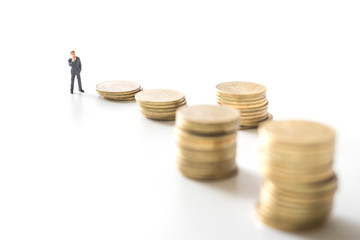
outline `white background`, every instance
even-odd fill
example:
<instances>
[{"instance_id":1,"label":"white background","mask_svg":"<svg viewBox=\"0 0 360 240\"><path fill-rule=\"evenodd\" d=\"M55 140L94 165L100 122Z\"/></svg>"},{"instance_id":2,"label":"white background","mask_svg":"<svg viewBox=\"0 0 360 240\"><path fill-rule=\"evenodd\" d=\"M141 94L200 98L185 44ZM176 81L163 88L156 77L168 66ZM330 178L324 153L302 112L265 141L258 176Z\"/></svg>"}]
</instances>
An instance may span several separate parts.
<instances>
[{"instance_id":1,"label":"white background","mask_svg":"<svg viewBox=\"0 0 360 240\"><path fill-rule=\"evenodd\" d=\"M358 1L305 0L301 1L199 1L195 0L169 1L4 1L0 2L0 55L1 103L0 198L0 239L180 239L360 239L360 197L358 185L360 181L360 116L359 112L360 46L360 5ZM215 85L224 81L254 81L267 86L270 111L276 119L298 118L319 121L334 127L337 132L337 150L334 168L339 177L340 182L331 219L325 227L312 232L293 234L266 227L257 220L255 210L260 183L257 134L255 130L240 131L238 135L237 160L241 172L235 177L217 182L197 182L181 176L175 167L175 147L172 122L165 123L148 120L141 115L135 103L125 103L106 101L98 96L94 88L97 83L109 80L128 80L140 82L144 89L159 88L176 89L185 93L189 105L204 103L215 104ZM82 77L85 94L79 94L75 84L75 95L69 95L70 69L67 63L70 50L75 50L83 65Z\"/></svg>"}]
</instances>

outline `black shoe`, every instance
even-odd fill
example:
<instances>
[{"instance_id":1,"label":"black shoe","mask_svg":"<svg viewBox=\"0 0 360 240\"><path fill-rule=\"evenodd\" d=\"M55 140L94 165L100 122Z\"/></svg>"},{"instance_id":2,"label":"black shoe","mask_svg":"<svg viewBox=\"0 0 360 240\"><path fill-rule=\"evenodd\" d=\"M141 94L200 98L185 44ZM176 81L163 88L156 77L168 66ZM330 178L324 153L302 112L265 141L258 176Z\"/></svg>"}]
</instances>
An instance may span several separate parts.
<instances>
[{"instance_id":1,"label":"black shoe","mask_svg":"<svg viewBox=\"0 0 360 240\"><path fill-rule=\"evenodd\" d=\"M82 89L78 91L80 91L80 92L84 93L85 91Z\"/></svg>"},{"instance_id":2,"label":"black shoe","mask_svg":"<svg viewBox=\"0 0 360 240\"><path fill-rule=\"evenodd\" d=\"M73 91L69 92L72 94L73 94Z\"/></svg>"}]
</instances>

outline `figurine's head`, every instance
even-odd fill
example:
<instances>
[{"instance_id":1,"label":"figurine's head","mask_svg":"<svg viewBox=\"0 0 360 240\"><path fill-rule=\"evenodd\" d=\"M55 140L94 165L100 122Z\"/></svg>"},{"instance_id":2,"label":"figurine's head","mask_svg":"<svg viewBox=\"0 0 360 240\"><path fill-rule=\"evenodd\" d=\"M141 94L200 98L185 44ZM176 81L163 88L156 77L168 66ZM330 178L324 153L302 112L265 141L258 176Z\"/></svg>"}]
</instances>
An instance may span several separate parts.
<instances>
[{"instance_id":1,"label":"figurine's head","mask_svg":"<svg viewBox=\"0 0 360 240\"><path fill-rule=\"evenodd\" d=\"M70 52L71 56L74 57L75 57L75 51L74 50Z\"/></svg>"}]
</instances>

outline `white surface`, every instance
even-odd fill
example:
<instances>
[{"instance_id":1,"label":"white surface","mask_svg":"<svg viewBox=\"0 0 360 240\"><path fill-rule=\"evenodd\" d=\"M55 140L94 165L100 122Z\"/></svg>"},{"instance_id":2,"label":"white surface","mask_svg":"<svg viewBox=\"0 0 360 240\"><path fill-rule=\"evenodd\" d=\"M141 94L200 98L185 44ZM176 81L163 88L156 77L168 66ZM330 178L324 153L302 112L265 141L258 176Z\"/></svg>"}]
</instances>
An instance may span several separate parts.
<instances>
[{"instance_id":1,"label":"white surface","mask_svg":"<svg viewBox=\"0 0 360 240\"><path fill-rule=\"evenodd\" d=\"M360 131L359 122L360 10L358 1L193 1L102 1L98 3L87 1L24 1L0 3L1 40L0 75L2 90L0 96L1 111L0 192L0 239L187 239L360 239L360 206L359 181ZM256 130L241 131L238 136L237 161L241 171L235 178L214 182L200 182L181 177L175 166L175 146L173 138L173 123L165 123L148 120L141 115L135 103L123 103L107 101L96 95L95 86L99 82L116 79L137 81L145 88L171 88L184 92L190 105L201 103L215 103L214 87L218 82L239 80L260 82L267 87L270 110L276 119L297 118L319 121L334 127L338 135L335 169L340 179L340 187L337 193L332 217L326 226L316 231L299 234L292 234L269 228L256 221L254 209L259 191L260 177L258 173L258 146ZM69 94L70 70L67 61L73 48L82 61L83 67L82 77L85 93Z\"/></svg>"}]
</instances>

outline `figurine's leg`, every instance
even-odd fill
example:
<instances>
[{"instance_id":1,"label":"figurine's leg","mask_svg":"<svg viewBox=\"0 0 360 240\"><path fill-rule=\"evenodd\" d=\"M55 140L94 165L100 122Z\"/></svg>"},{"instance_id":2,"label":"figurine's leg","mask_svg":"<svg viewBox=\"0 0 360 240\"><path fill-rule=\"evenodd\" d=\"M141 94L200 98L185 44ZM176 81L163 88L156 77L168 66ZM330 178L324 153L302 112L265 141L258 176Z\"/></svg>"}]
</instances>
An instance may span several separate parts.
<instances>
[{"instance_id":1,"label":"figurine's leg","mask_svg":"<svg viewBox=\"0 0 360 240\"><path fill-rule=\"evenodd\" d=\"M82 87L80 74L77 74L77 78L79 90L80 91L84 90L82 88Z\"/></svg>"},{"instance_id":2,"label":"figurine's leg","mask_svg":"<svg viewBox=\"0 0 360 240\"><path fill-rule=\"evenodd\" d=\"M75 74L72 74L71 77L71 83L70 92L73 93L74 83L75 78Z\"/></svg>"}]
</instances>

